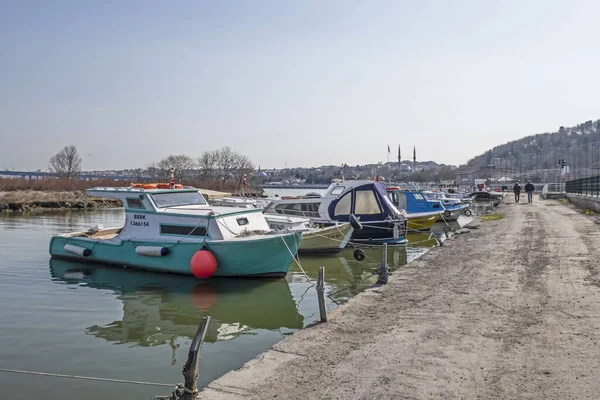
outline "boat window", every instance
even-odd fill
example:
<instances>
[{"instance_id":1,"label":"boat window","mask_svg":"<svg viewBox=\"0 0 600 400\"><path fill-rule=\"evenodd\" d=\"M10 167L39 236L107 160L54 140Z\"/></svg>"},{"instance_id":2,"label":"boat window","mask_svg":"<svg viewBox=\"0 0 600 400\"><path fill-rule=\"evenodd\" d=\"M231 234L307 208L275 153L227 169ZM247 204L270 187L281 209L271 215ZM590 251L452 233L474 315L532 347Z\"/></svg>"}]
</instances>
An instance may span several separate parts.
<instances>
[{"instance_id":1,"label":"boat window","mask_svg":"<svg viewBox=\"0 0 600 400\"><path fill-rule=\"evenodd\" d=\"M406 209L406 197L404 193L394 192L392 192L393 198L392 196L393 204L399 209Z\"/></svg>"},{"instance_id":2,"label":"boat window","mask_svg":"<svg viewBox=\"0 0 600 400\"><path fill-rule=\"evenodd\" d=\"M370 190L360 190L356 191L356 195L355 214L360 215L379 214L381 213L381 209L374 193Z\"/></svg>"},{"instance_id":3,"label":"boat window","mask_svg":"<svg viewBox=\"0 0 600 400\"><path fill-rule=\"evenodd\" d=\"M334 214L334 216L348 215L352 212L351 211L352 192L349 192L340 199L335 207Z\"/></svg>"},{"instance_id":4,"label":"boat window","mask_svg":"<svg viewBox=\"0 0 600 400\"><path fill-rule=\"evenodd\" d=\"M415 199L422 200L424 200L423 196L420 194L415 194L413 195Z\"/></svg>"},{"instance_id":5,"label":"boat window","mask_svg":"<svg viewBox=\"0 0 600 400\"><path fill-rule=\"evenodd\" d=\"M249 223L248 218L242 217L244 218L237 218L237 221L238 225L243 226L248 224Z\"/></svg>"},{"instance_id":6,"label":"boat window","mask_svg":"<svg viewBox=\"0 0 600 400\"><path fill-rule=\"evenodd\" d=\"M141 200L137 198L127 198L127 208L134 209L144 209L144 207Z\"/></svg>"},{"instance_id":7,"label":"boat window","mask_svg":"<svg viewBox=\"0 0 600 400\"><path fill-rule=\"evenodd\" d=\"M191 205L206 205L206 202L200 193L195 191L189 192L172 192L160 193L152 194L151 196L158 208Z\"/></svg>"},{"instance_id":8,"label":"boat window","mask_svg":"<svg viewBox=\"0 0 600 400\"><path fill-rule=\"evenodd\" d=\"M172 235L195 236L206 236L206 228L202 226L192 226L170 225L166 225L160 224L160 233L164 235Z\"/></svg>"},{"instance_id":9,"label":"boat window","mask_svg":"<svg viewBox=\"0 0 600 400\"><path fill-rule=\"evenodd\" d=\"M333 195L340 195L345 189L346 188L342 186L338 186L333 189L332 190L330 194Z\"/></svg>"},{"instance_id":10,"label":"boat window","mask_svg":"<svg viewBox=\"0 0 600 400\"><path fill-rule=\"evenodd\" d=\"M302 202L300 203L286 203L280 204L275 207L275 211L280 214L293 215L299 216L314 217L319 217L319 202Z\"/></svg>"}]
</instances>

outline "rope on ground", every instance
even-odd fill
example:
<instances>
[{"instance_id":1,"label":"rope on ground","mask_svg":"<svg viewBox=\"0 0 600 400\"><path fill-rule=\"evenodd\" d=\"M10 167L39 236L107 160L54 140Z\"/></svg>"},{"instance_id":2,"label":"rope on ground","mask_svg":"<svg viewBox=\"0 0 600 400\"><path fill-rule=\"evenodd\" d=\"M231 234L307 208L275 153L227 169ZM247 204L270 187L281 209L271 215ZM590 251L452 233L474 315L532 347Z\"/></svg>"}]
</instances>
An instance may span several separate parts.
<instances>
[{"instance_id":1,"label":"rope on ground","mask_svg":"<svg viewBox=\"0 0 600 400\"><path fill-rule=\"evenodd\" d=\"M169 387L173 387L173 384L139 381L127 380L104 378L72 375L40 372L39 372L11 369L0 368L0 372L5 372L22 374L55 377L75 379L96 381L116 383L124 383L141 385L154 386Z\"/></svg>"}]
</instances>

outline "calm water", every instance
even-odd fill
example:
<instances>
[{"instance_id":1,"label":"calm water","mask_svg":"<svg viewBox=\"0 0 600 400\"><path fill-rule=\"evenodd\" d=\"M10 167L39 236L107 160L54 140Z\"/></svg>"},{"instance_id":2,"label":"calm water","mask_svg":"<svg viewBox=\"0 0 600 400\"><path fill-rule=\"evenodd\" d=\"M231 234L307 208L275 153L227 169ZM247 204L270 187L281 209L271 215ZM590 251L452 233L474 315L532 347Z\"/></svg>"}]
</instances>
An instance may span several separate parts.
<instances>
[{"instance_id":1,"label":"calm water","mask_svg":"<svg viewBox=\"0 0 600 400\"><path fill-rule=\"evenodd\" d=\"M209 314L212 318L200 362L199 387L204 385L264 351L287 335L315 321L318 316L316 295L297 266L293 266L286 278L274 281L223 279L200 281L195 278L85 265L71 262L49 260L48 245L51 234L85 229L99 223L106 227L122 225L125 217L122 210L88 211L0 216L0 303L0 368L5 368L174 384L182 381L181 373L191 341L202 317ZM23 399L41 398L45 400L64 399L150 399L157 395L168 394L169 388L74 380L51 377L31 376L0 372L0 398ZM352 249L329 257L301 257L302 265L312 279L316 279L319 266L325 266L329 294L364 278L381 257L381 250L366 250L368 258L361 262L354 261ZM435 244L426 234L410 238L424 247L405 247L389 248L388 262L396 269ZM328 304L330 309L374 283L376 279L371 278L353 289L333 295Z\"/></svg>"}]
</instances>

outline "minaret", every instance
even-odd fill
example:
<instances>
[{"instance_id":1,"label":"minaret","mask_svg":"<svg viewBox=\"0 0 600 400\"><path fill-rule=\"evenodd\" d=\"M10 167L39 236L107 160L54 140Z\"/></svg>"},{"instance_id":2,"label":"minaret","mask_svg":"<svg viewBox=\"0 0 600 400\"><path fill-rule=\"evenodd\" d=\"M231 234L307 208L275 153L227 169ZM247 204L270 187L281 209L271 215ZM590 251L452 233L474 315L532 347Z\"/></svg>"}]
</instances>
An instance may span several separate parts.
<instances>
[{"instance_id":1,"label":"minaret","mask_svg":"<svg viewBox=\"0 0 600 400\"><path fill-rule=\"evenodd\" d=\"M399 144L398 147L398 162L400 165L402 161L401 158L401 148Z\"/></svg>"},{"instance_id":2,"label":"minaret","mask_svg":"<svg viewBox=\"0 0 600 400\"><path fill-rule=\"evenodd\" d=\"M413 172L416 172L416 146L414 146L413 151Z\"/></svg>"}]
</instances>

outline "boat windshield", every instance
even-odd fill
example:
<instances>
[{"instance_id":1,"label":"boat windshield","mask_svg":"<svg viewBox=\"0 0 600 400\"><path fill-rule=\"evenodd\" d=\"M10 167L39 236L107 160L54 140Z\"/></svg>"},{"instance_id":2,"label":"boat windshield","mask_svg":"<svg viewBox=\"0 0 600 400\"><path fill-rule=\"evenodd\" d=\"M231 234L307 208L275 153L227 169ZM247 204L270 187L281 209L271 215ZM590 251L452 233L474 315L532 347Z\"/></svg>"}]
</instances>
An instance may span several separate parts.
<instances>
[{"instance_id":1,"label":"boat windshield","mask_svg":"<svg viewBox=\"0 0 600 400\"><path fill-rule=\"evenodd\" d=\"M181 206L194 205L206 205L207 203L199 192L193 191L188 192L173 192L150 194L157 207L161 208Z\"/></svg>"}]
</instances>

